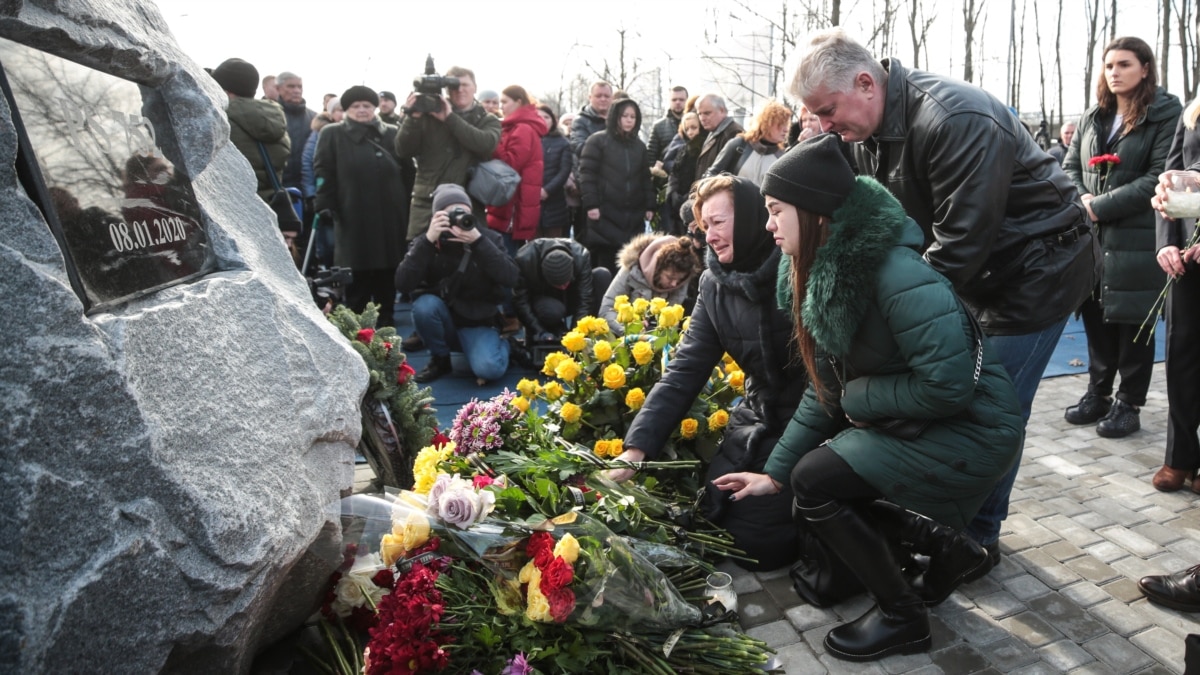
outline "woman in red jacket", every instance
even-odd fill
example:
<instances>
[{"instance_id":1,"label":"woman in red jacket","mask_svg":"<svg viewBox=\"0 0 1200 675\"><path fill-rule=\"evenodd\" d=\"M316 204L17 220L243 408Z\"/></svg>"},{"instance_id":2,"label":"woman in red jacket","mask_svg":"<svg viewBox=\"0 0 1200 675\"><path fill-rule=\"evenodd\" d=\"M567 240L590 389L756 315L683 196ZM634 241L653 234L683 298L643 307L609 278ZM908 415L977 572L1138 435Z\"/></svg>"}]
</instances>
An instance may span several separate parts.
<instances>
[{"instance_id":1,"label":"woman in red jacket","mask_svg":"<svg viewBox=\"0 0 1200 675\"><path fill-rule=\"evenodd\" d=\"M514 254L521 244L536 237L540 216L544 160L540 138L548 132L545 123L538 114L535 103L525 90L516 84L503 89L501 96L501 107L503 114L501 138L493 157L505 162L521 175L521 183L509 204L487 207L488 227L503 234L510 254Z\"/></svg>"}]
</instances>

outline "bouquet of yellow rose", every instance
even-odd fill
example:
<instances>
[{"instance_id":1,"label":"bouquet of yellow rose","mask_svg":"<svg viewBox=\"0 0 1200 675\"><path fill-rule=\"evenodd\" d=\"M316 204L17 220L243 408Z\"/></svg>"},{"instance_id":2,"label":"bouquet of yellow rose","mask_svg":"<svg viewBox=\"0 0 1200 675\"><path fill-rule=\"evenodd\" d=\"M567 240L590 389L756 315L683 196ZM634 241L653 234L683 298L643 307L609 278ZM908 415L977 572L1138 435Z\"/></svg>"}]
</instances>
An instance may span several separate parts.
<instances>
[{"instance_id":1,"label":"bouquet of yellow rose","mask_svg":"<svg viewBox=\"0 0 1200 675\"><path fill-rule=\"evenodd\" d=\"M614 306L625 335L616 336L605 319L585 317L560 340L565 351L551 353L546 359L541 373L553 378L545 383L523 378L516 386L521 395L513 404L525 411L533 400L545 401L549 419L557 424L563 438L588 446L600 457L615 457L624 451L622 439L630 423L669 363L673 351L686 337L686 323L681 305L668 305L664 299L629 301L626 296L618 296ZM729 409L743 391L744 376L728 356L723 364L714 369L714 374L672 438L667 453L672 458L710 460L729 417Z\"/></svg>"}]
</instances>

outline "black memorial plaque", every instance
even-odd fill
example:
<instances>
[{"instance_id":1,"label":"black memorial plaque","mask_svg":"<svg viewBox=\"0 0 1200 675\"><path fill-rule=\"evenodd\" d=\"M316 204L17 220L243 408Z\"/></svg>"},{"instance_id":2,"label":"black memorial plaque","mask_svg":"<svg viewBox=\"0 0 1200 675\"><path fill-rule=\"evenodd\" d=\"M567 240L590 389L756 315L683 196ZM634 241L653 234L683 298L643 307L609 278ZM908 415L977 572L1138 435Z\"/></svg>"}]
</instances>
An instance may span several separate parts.
<instances>
[{"instance_id":1,"label":"black memorial plaque","mask_svg":"<svg viewBox=\"0 0 1200 675\"><path fill-rule=\"evenodd\" d=\"M19 133L24 133L34 156L33 164L44 185L42 205L49 221L57 220L69 264L74 264L88 310L101 309L211 272L215 264L189 177L178 160L178 146L166 106L153 89L8 40L0 39L0 62L11 91Z\"/></svg>"}]
</instances>

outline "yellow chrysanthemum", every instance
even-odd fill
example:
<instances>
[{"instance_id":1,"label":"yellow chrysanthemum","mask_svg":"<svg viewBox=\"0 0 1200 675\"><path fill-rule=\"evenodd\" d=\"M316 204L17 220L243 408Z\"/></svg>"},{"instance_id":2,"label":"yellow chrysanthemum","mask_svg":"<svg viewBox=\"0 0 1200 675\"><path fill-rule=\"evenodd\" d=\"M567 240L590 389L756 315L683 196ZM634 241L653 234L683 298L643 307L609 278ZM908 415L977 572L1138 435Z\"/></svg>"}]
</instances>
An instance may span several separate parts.
<instances>
[{"instance_id":1,"label":"yellow chrysanthemum","mask_svg":"<svg viewBox=\"0 0 1200 675\"><path fill-rule=\"evenodd\" d=\"M649 308L652 315L658 316L665 306L667 306L667 299L660 297L655 297L650 300Z\"/></svg>"},{"instance_id":2,"label":"yellow chrysanthemum","mask_svg":"<svg viewBox=\"0 0 1200 675\"><path fill-rule=\"evenodd\" d=\"M593 354L598 362L605 362L612 358L613 352L611 343L606 340L598 340L593 347Z\"/></svg>"},{"instance_id":3,"label":"yellow chrysanthemum","mask_svg":"<svg viewBox=\"0 0 1200 675\"><path fill-rule=\"evenodd\" d=\"M631 353L637 365L642 366L646 365L652 361L654 356L654 351L652 346L646 341L638 341L631 347Z\"/></svg>"},{"instance_id":4,"label":"yellow chrysanthemum","mask_svg":"<svg viewBox=\"0 0 1200 675\"><path fill-rule=\"evenodd\" d=\"M633 301L632 306L635 313L640 316L645 314L649 307L649 301L644 298L638 298Z\"/></svg>"},{"instance_id":5,"label":"yellow chrysanthemum","mask_svg":"<svg viewBox=\"0 0 1200 675\"><path fill-rule=\"evenodd\" d=\"M548 376L554 376L556 367L561 362L570 358L568 355L562 352L554 352L546 356L544 363L542 373Z\"/></svg>"},{"instance_id":6,"label":"yellow chrysanthemum","mask_svg":"<svg viewBox=\"0 0 1200 675\"><path fill-rule=\"evenodd\" d=\"M519 411L523 413L527 412L530 406L530 401L523 396L516 396L511 402L514 408L518 409Z\"/></svg>"},{"instance_id":7,"label":"yellow chrysanthemum","mask_svg":"<svg viewBox=\"0 0 1200 675\"><path fill-rule=\"evenodd\" d=\"M582 409L577 405L566 401L563 405L560 411L560 415L565 422L570 423L578 422L582 414Z\"/></svg>"},{"instance_id":8,"label":"yellow chrysanthemum","mask_svg":"<svg viewBox=\"0 0 1200 675\"><path fill-rule=\"evenodd\" d=\"M554 369L554 374L560 379L567 382L572 382L581 374L581 368L580 364L569 358L560 362Z\"/></svg>"},{"instance_id":9,"label":"yellow chrysanthemum","mask_svg":"<svg viewBox=\"0 0 1200 675\"><path fill-rule=\"evenodd\" d=\"M516 388L521 395L527 398L531 398L536 397L539 385L535 380L524 378L517 382Z\"/></svg>"},{"instance_id":10,"label":"yellow chrysanthemum","mask_svg":"<svg viewBox=\"0 0 1200 675\"><path fill-rule=\"evenodd\" d=\"M740 370L737 370L730 373L728 377L728 382L734 390L740 393L744 391L744 382L745 376L744 372Z\"/></svg>"},{"instance_id":11,"label":"yellow chrysanthemum","mask_svg":"<svg viewBox=\"0 0 1200 675\"><path fill-rule=\"evenodd\" d=\"M624 386L626 382L625 370L618 364L611 364L603 370L603 383L606 388L611 389L617 389Z\"/></svg>"},{"instance_id":12,"label":"yellow chrysanthemum","mask_svg":"<svg viewBox=\"0 0 1200 675\"><path fill-rule=\"evenodd\" d=\"M562 558L567 564L574 564L578 558L580 550L580 546L577 540L568 532L557 542L553 550L553 554Z\"/></svg>"},{"instance_id":13,"label":"yellow chrysanthemum","mask_svg":"<svg viewBox=\"0 0 1200 675\"><path fill-rule=\"evenodd\" d=\"M729 420L729 414L724 410L718 410L707 417L708 429L714 431L720 430L725 427Z\"/></svg>"},{"instance_id":14,"label":"yellow chrysanthemum","mask_svg":"<svg viewBox=\"0 0 1200 675\"><path fill-rule=\"evenodd\" d=\"M645 400L645 394L641 388L633 388L626 394L625 401L626 406L632 410L637 410L641 408Z\"/></svg>"},{"instance_id":15,"label":"yellow chrysanthemum","mask_svg":"<svg viewBox=\"0 0 1200 675\"><path fill-rule=\"evenodd\" d=\"M659 316L659 326L669 328L679 325L683 318L684 310L683 305L674 305L663 308Z\"/></svg>"},{"instance_id":16,"label":"yellow chrysanthemum","mask_svg":"<svg viewBox=\"0 0 1200 675\"><path fill-rule=\"evenodd\" d=\"M586 338L583 334L576 331L572 331L565 334L560 343L569 351L573 353L577 353L583 350L586 346Z\"/></svg>"},{"instance_id":17,"label":"yellow chrysanthemum","mask_svg":"<svg viewBox=\"0 0 1200 675\"><path fill-rule=\"evenodd\" d=\"M543 394L547 400L552 402L561 398L564 393L562 386L557 381L550 381L542 389Z\"/></svg>"},{"instance_id":18,"label":"yellow chrysanthemum","mask_svg":"<svg viewBox=\"0 0 1200 675\"><path fill-rule=\"evenodd\" d=\"M427 446L420 451L415 459L413 468L414 482L413 492L426 495L436 480L438 473L438 465L450 457L456 447L453 442L448 442L439 447L433 446Z\"/></svg>"},{"instance_id":19,"label":"yellow chrysanthemum","mask_svg":"<svg viewBox=\"0 0 1200 675\"><path fill-rule=\"evenodd\" d=\"M686 418L681 422L680 431L683 438L688 439L694 439L698 431L699 425L697 420L693 418Z\"/></svg>"}]
</instances>

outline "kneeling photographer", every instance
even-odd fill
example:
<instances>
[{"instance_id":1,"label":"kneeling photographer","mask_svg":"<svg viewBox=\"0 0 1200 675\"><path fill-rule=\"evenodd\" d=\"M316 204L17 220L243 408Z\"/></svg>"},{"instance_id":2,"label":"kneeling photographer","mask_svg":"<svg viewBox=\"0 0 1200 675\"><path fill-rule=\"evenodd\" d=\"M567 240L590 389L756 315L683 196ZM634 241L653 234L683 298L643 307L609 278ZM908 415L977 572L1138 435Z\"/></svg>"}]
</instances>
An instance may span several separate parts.
<instances>
[{"instance_id":1,"label":"kneeling photographer","mask_svg":"<svg viewBox=\"0 0 1200 675\"><path fill-rule=\"evenodd\" d=\"M412 314L415 327L430 350L430 362L414 378L419 382L430 382L451 372L450 351L460 351L465 354L472 372L480 384L502 377L508 367L509 343L501 338L498 328L500 313L497 306L504 300L505 290L515 286L518 275L517 265L505 253L501 235L484 227L480 228L471 211L471 201L463 188L455 184L441 184L432 193L433 216L425 233L413 240L405 257L396 270L395 283L397 290L413 294Z\"/></svg>"}]
</instances>

